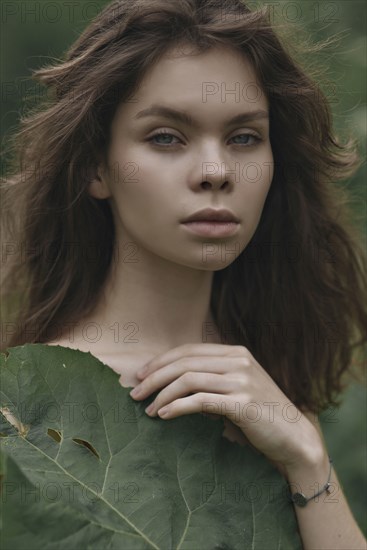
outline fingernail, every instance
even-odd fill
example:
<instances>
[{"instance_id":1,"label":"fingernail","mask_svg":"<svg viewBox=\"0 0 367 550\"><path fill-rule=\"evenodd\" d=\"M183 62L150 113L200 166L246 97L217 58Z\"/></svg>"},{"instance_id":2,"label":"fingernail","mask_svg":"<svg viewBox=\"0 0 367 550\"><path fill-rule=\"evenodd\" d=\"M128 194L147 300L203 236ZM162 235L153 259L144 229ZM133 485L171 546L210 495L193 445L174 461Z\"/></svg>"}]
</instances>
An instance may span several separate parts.
<instances>
[{"instance_id":1,"label":"fingernail","mask_svg":"<svg viewBox=\"0 0 367 550\"><path fill-rule=\"evenodd\" d=\"M130 396L135 397L141 393L141 387L137 386L130 392Z\"/></svg>"},{"instance_id":2,"label":"fingernail","mask_svg":"<svg viewBox=\"0 0 367 550\"><path fill-rule=\"evenodd\" d=\"M149 414L153 411L154 407L154 403L150 404L145 410L145 412Z\"/></svg>"}]
</instances>

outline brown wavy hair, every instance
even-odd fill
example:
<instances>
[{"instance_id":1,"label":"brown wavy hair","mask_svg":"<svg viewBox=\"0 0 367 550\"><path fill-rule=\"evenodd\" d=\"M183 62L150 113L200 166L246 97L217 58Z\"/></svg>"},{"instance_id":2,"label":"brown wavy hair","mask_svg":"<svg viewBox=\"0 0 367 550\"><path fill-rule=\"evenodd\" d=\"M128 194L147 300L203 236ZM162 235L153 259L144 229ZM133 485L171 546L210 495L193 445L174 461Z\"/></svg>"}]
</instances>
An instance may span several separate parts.
<instances>
[{"instance_id":1,"label":"brown wavy hair","mask_svg":"<svg viewBox=\"0 0 367 550\"><path fill-rule=\"evenodd\" d=\"M86 190L97 169L97 159L106 158L110 125L118 104L129 99L136 91L145 73L169 48L189 44L199 53L217 45L231 45L249 58L270 104L270 137L274 158L274 176L257 229L250 243L232 264L214 274L210 308L224 343L246 346L296 406L315 412L340 403L335 399L345 386L345 375L356 373L355 351L366 345L367 307L367 258L360 244L360 236L352 221L354 214L348 205L349 197L340 182L354 174L361 163L355 139L344 144L334 135L329 101L319 85L321 74L318 69L303 69L280 32L276 32L267 9L250 10L241 0L215 2L207 0L118 0L107 5L70 48L63 60L34 72L33 76L49 88L47 98L23 120L11 147L10 174L2 181L4 243L3 248L4 278L1 290L5 301L2 346L9 347L35 342L47 342L59 336L59 329L88 315L96 305L113 259L115 232L109 201L92 198Z\"/></svg>"}]
</instances>

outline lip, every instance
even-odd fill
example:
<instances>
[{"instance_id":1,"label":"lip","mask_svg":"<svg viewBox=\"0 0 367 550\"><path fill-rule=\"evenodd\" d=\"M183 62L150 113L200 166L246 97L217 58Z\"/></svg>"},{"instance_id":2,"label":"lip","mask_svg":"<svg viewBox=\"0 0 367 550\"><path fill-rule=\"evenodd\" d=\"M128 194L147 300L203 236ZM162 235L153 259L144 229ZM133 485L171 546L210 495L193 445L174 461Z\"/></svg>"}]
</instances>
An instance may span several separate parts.
<instances>
[{"instance_id":1,"label":"lip","mask_svg":"<svg viewBox=\"0 0 367 550\"><path fill-rule=\"evenodd\" d=\"M181 224L189 231L197 235L201 236L217 238L228 237L236 233L239 227L239 223L231 221L227 222L223 221L191 221Z\"/></svg>"},{"instance_id":2,"label":"lip","mask_svg":"<svg viewBox=\"0 0 367 550\"><path fill-rule=\"evenodd\" d=\"M238 224L240 220L229 210L225 209L219 209L205 208L194 213L187 218L180 222L185 224L189 222L230 222Z\"/></svg>"}]
</instances>

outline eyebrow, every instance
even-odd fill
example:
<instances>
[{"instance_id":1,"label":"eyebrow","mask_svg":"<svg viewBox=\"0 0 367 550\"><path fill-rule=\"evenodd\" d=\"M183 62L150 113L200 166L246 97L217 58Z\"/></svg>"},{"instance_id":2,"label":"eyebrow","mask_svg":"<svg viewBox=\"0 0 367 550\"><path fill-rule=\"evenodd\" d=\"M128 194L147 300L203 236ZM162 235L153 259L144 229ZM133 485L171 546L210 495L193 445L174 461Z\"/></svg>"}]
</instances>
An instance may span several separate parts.
<instances>
[{"instance_id":1,"label":"eyebrow","mask_svg":"<svg viewBox=\"0 0 367 550\"><path fill-rule=\"evenodd\" d=\"M181 111L161 105L155 104L150 107L139 112L134 117L134 119L139 119L150 116L159 116L194 127L198 127L198 122L185 111ZM229 120L227 124L230 125L244 123L255 120L264 119L269 119L269 113L264 110L257 110L239 114Z\"/></svg>"}]
</instances>

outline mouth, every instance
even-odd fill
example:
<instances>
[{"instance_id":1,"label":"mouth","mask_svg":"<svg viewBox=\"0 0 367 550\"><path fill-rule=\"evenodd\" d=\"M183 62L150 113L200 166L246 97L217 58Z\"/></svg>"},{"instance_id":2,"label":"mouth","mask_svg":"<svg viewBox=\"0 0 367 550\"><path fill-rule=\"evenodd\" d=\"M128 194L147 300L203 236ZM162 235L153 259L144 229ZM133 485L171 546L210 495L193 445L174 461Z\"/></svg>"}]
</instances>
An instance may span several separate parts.
<instances>
[{"instance_id":1,"label":"mouth","mask_svg":"<svg viewBox=\"0 0 367 550\"><path fill-rule=\"evenodd\" d=\"M207 208L196 212L187 218L181 221L181 223L199 222L202 223L239 223L240 220L229 210L225 209L221 209L217 210L211 208Z\"/></svg>"},{"instance_id":2,"label":"mouth","mask_svg":"<svg viewBox=\"0 0 367 550\"><path fill-rule=\"evenodd\" d=\"M238 222L230 221L206 220L196 220L192 221L184 222L181 224L190 232L201 236L214 237L227 237L232 235L236 233L240 224Z\"/></svg>"}]
</instances>

